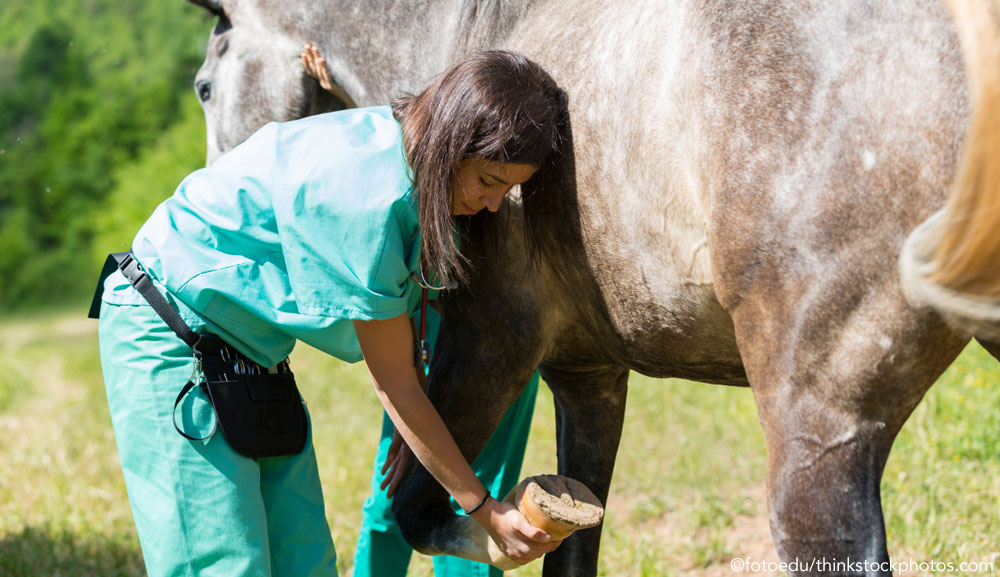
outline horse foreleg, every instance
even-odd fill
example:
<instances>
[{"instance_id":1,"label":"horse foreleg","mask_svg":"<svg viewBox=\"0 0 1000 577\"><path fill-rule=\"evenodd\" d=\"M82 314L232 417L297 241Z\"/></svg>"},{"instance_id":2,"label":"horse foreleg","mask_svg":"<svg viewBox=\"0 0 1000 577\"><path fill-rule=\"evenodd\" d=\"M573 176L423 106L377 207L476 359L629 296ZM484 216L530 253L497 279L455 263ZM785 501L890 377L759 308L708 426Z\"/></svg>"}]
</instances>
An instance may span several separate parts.
<instances>
[{"instance_id":1,"label":"horse foreleg","mask_svg":"<svg viewBox=\"0 0 1000 577\"><path fill-rule=\"evenodd\" d=\"M479 455L510 405L515 401L534 372L538 359L539 342L525 326L502 324L483 315L446 316L437 341L429 379L428 395L466 459L470 463ZM469 517L456 515L450 507L448 494L423 466L415 461L394 498L393 512L405 540L419 552L429 555L449 555L510 568L516 565L491 546L486 531ZM488 331L491 322L496 331ZM493 495L500 500L504 495Z\"/></svg>"},{"instance_id":2,"label":"horse foreleg","mask_svg":"<svg viewBox=\"0 0 1000 577\"><path fill-rule=\"evenodd\" d=\"M612 366L580 370L543 365L541 372L555 396L559 474L578 480L588 487L602 504L606 503L624 419L628 372L625 368ZM564 577L589 576L597 575L597 564L602 524L590 529L578 531L565 540L556 550L545 557L543 575Z\"/></svg>"}]
</instances>

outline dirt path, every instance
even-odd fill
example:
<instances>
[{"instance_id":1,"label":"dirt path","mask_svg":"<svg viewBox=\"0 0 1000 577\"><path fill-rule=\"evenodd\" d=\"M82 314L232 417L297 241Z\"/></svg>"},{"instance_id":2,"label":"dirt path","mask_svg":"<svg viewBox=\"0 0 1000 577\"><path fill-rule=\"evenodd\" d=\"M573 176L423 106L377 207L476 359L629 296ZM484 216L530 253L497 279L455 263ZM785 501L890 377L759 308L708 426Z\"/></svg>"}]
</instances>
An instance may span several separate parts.
<instances>
[{"instance_id":1,"label":"dirt path","mask_svg":"<svg viewBox=\"0 0 1000 577\"><path fill-rule=\"evenodd\" d=\"M755 562L762 570L761 561L774 567L779 560L774 547L766 514L764 489L760 488L758 496L762 511L756 516L737 516L727 534L726 550L734 552L733 556L720 563L704 569L688 571L680 574L685 576L716 577L733 577L738 575L744 577L768 577L785 574L779 571L753 570ZM747 569L741 560L752 563ZM737 572L736 567L745 567Z\"/></svg>"}]
</instances>

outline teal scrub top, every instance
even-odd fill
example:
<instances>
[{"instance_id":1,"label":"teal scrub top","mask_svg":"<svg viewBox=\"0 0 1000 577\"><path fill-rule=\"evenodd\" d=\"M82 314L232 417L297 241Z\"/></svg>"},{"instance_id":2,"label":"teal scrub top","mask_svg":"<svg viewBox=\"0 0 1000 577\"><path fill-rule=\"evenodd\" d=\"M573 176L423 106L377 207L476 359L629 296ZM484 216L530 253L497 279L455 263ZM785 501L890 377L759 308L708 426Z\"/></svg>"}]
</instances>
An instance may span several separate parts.
<instances>
[{"instance_id":1,"label":"teal scrub top","mask_svg":"<svg viewBox=\"0 0 1000 577\"><path fill-rule=\"evenodd\" d=\"M417 312L421 290L410 277L420 269L420 240L416 194L403 147L400 127L388 106L332 112L286 123L270 123L209 167L196 171L184 180L171 198L162 203L138 232L131 249L155 282L198 315L209 329L261 365L274 366L292 351L296 339L351 363L363 358L350 320L380 320Z\"/></svg>"}]
</instances>

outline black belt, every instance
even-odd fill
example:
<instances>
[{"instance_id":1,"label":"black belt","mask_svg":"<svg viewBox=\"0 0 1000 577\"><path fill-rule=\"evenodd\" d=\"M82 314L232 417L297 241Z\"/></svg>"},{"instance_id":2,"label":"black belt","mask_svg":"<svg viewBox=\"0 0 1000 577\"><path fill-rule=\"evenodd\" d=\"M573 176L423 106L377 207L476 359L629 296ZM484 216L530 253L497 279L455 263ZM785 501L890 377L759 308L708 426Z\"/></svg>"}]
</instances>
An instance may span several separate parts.
<instances>
[{"instance_id":1,"label":"black belt","mask_svg":"<svg viewBox=\"0 0 1000 577\"><path fill-rule=\"evenodd\" d=\"M121 271L125 277L169 327L176 333L178 337L194 350L197 356L219 354L226 345L224 341L215 335L197 333L190 328L154 285L140 264L130 252L110 253L102 270L89 313L89 318L99 318L104 282L116 269Z\"/></svg>"}]
</instances>

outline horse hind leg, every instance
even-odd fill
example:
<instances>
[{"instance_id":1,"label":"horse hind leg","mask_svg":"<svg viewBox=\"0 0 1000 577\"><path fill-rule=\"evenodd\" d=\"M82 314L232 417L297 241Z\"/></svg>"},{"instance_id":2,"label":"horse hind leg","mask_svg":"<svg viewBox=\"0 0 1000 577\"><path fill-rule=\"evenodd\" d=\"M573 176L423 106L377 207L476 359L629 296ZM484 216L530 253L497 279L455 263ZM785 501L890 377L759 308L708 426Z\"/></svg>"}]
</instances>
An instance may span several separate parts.
<instances>
[{"instance_id":1,"label":"horse hind leg","mask_svg":"<svg viewBox=\"0 0 1000 577\"><path fill-rule=\"evenodd\" d=\"M615 461L623 426L627 388L628 370L618 366L583 367L571 364L558 367L554 364L544 364L541 372L553 393L556 411L559 474L579 481L589 488L601 503L606 505ZM602 525L578 531L569 537L554 551L545 556L543 576L573 577L596 576L598 572L598 557Z\"/></svg>"},{"instance_id":2,"label":"horse hind leg","mask_svg":"<svg viewBox=\"0 0 1000 577\"><path fill-rule=\"evenodd\" d=\"M990 341L977 338L977 342L988 352L997 360L1000 361L1000 341Z\"/></svg>"},{"instance_id":3,"label":"horse hind leg","mask_svg":"<svg viewBox=\"0 0 1000 577\"><path fill-rule=\"evenodd\" d=\"M770 523L779 558L792 565L789 575L890 575L879 484L894 438L927 389L960 352L963 342L938 320L916 315L889 286L849 303L832 301L851 297L828 290L828 306L797 306L793 296L769 294L744 301L734 315L737 336L766 437L768 451L767 484Z\"/></svg>"}]
</instances>

